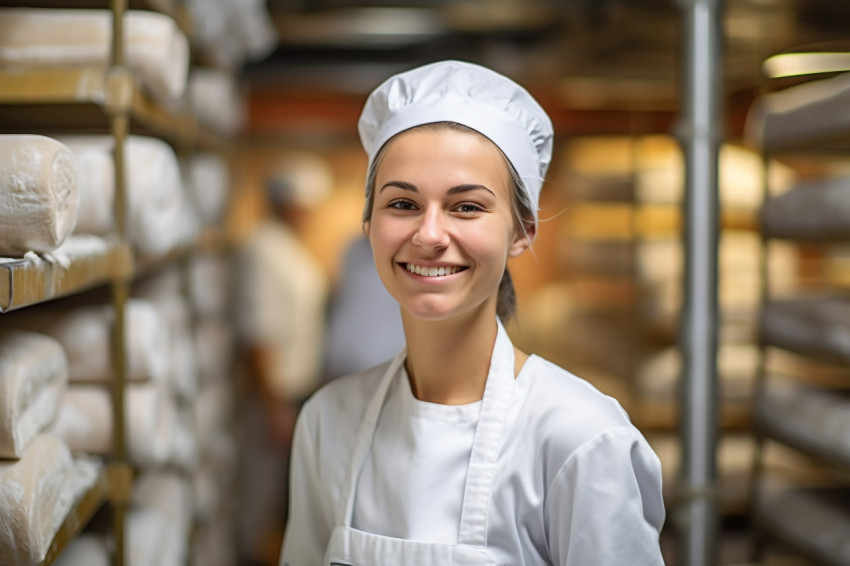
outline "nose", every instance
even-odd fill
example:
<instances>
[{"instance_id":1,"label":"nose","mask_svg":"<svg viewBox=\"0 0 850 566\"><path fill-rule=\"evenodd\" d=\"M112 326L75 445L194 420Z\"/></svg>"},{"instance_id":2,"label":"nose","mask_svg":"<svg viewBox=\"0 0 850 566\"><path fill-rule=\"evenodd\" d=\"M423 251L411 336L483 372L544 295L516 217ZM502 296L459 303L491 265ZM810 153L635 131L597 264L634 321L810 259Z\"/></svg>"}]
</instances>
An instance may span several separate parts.
<instances>
[{"instance_id":1,"label":"nose","mask_svg":"<svg viewBox=\"0 0 850 566\"><path fill-rule=\"evenodd\" d=\"M417 246L428 249L433 249L442 248L448 246L449 240L449 234L447 230L446 221L441 210L434 208L429 208L421 217L420 223L413 235L412 241Z\"/></svg>"}]
</instances>

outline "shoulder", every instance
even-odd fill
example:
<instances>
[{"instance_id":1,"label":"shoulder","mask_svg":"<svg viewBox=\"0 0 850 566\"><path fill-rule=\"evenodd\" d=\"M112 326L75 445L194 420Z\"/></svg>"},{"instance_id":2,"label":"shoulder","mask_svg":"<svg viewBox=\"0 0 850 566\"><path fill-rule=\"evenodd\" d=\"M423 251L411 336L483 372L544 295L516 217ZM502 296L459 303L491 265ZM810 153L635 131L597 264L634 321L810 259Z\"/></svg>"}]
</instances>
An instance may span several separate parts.
<instances>
[{"instance_id":1,"label":"shoulder","mask_svg":"<svg viewBox=\"0 0 850 566\"><path fill-rule=\"evenodd\" d=\"M554 425L578 422L582 424L581 429L592 435L612 427L631 426L629 417L617 400L603 393L587 381L560 367L538 356L530 356L518 378L525 381L524 385L527 389L527 398L524 405L531 403L540 417L540 423Z\"/></svg>"},{"instance_id":2,"label":"shoulder","mask_svg":"<svg viewBox=\"0 0 850 566\"><path fill-rule=\"evenodd\" d=\"M348 433L352 435L356 434L356 429L362 419L368 404L391 362L387 361L363 371L338 378L324 385L306 401L299 416L299 422L310 430L310 434L316 440Z\"/></svg>"},{"instance_id":3,"label":"shoulder","mask_svg":"<svg viewBox=\"0 0 850 566\"><path fill-rule=\"evenodd\" d=\"M518 414L516 424L525 430L524 436L531 435L536 438L544 459L551 467L550 472L556 473L567 460L594 445L603 437L621 438L627 444L633 440L645 442L639 431L634 427L625 411L617 400L601 392L587 381L540 357L531 356L518 377L517 386L525 390L525 396Z\"/></svg>"}]
</instances>

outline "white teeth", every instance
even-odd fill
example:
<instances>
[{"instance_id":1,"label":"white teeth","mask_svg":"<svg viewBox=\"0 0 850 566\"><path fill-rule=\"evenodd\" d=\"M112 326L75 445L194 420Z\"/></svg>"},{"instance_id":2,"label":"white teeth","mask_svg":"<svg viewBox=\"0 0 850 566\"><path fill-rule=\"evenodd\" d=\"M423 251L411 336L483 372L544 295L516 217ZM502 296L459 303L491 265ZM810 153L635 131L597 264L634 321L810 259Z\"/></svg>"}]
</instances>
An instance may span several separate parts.
<instances>
[{"instance_id":1,"label":"white teeth","mask_svg":"<svg viewBox=\"0 0 850 566\"><path fill-rule=\"evenodd\" d=\"M446 267L445 266L439 267L424 267L408 263L404 265L407 270L418 275L429 277L433 277L449 275L456 273L462 269L456 266Z\"/></svg>"}]
</instances>

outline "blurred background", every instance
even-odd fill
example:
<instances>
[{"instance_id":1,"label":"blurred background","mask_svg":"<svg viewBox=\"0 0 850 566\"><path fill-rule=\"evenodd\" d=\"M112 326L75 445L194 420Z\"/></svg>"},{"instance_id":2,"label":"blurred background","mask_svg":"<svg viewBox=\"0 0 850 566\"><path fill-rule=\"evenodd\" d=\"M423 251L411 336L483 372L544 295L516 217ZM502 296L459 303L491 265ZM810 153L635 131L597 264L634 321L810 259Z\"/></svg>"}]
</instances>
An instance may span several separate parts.
<instances>
[{"instance_id":1,"label":"blurred background","mask_svg":"<svg viewBox=\"0 0 850 566\"><path fill-rule=\"evenodd\" d=\"M850 4L828 0L405 0L134 0L130 2L2 0L0 12L0 156L6 193L23 166L13 153L23 146L46 156L69 150L76 161L74 223L50 244L10 244L34 222L0 205L2 261L0 324L6 335L27 332L57 340L71 370L39 432L59 436L74 461L93 454L103 466L96 476L40 535L0 541L0 556L17 556L23 543L31 554L11 564L90 564L94 554L117 564L277 564L285 524L288 454L292 425L301 402L323 382L390 357L400 348L397 311L375 277L360 225L367 158L357 138L356 121L368 93L392 73L450 57L487 65L527 87L556 125L555 154L541 198L539 235L533 250L509 265L518 291L518 315L507 328L518 346L565 367L619 400L662 459L668 517L661 539L668 564L850 565L850 298L850 35ZM695 321L716 338L716 368L711 368L716 400L705 399L708 446L687 446L683 328L688 322L686 272L696 262L686 234L696 212L715 228L717 320ZM717 209L689 210L687 148L700 139L718 145ZM693 86L688 18L701 8L716 19L714 65L704 92ZM21 447L0 454L0 490L23 477L64 477ZM702 451L716 475L701 492L681 478L683 453ZM707 138L699 138L685 114L701 93L719 108ZM679 508L694 499L710 501L716 522L695 525ZM706 533L709 552L695 559L682 550L694 529ZM33 193L53 201L52 173L39 169ZM123 37L125 48L116 53L114 37Z\"/></svg>"}]
</instances>

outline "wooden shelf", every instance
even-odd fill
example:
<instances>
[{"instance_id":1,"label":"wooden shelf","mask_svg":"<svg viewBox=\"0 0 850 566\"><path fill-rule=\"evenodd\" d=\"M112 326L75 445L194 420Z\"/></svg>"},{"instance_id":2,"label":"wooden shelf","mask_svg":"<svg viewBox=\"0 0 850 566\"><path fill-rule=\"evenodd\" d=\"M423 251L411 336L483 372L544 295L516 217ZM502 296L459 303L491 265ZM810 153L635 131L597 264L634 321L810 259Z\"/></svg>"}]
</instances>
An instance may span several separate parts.
<instances>
[{"instance_id":1,"label":"wooden shelf","mask_svg":"<svg viewBox=\"0 0 850 566\"><path fill-rule=\"evenodd\" d=\"M176 145L217 150L226 146L225 140L212 132L199 126L196 117L188 113L169 110L160 105L144 92L130 74L111 72L106 68L89 66L62 68L0 68L0 133L15 133L23 131L46 134L79 133L104 133L109 131L109 115L112 110L126 106L131 119L131 133L161 137Z\"/></svg>"},{"instance_id":2,"label":"wooden shelf","mask_svg":"<svg viewBox=\"0 0 850 566\"><path fill-rule=\"evenodd\" d=\"M0 312L6 312L86 290L108 282L113 277L130 275L131 257L127 248L93 236L71 236L64 245L53 253L40 255L30 254L20 259L0 258Z\"/></svg>"},{"instance_id":3,"label":"wooden shelf","mask_svg":"<svg viewBox=\"0 0 850 566\"><path fill-rule=\"evenodd\" d=\"M194 240L177 247L162 256L156 257L146 257L137 255L134 261L133 277L141 277L165 266L180 262L191 255L198 252L222 250L228 249L229 244L225 235L219 230L212 228L204 228Z\"/></svg>"}]
</instances>

